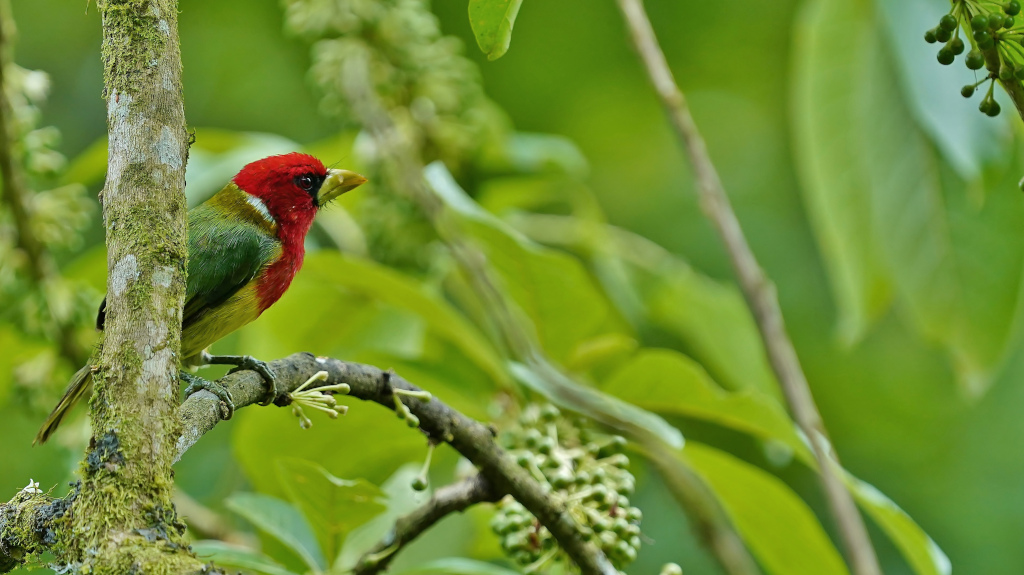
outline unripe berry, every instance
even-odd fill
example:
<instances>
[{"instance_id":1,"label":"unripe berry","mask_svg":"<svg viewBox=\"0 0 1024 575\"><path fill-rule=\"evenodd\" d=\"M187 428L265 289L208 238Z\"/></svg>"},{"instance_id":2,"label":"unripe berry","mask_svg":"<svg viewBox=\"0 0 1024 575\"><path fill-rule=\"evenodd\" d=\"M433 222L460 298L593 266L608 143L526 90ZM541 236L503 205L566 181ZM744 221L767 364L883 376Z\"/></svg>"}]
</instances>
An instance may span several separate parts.
<instances>
[{"instance_id":1,"label":"unripe berry","mask_svg":"<svg viewBox=\"0 0 1024 575\"><path fill-rule=\"evenodd\" d=\"M992 105L996 103L987 97L983 99L979 105L979 111L987 115L988 115Z\"/></svg>"},{"instance_id":2,"label":"unripe berry","mask_svg":"<svg viewBox=\"0 0 1024 575\"><path fill-rule=\"evenodd\" d=\"M1015 23L1014 18L1010 16L1006 16L1004 19L1003 23L1003 27L1007 29L1011 29L1013 27Z\"/></svg>"},{"instance_id":3,"label":"unripe berry","mask_svg":"<svg viewBox=\"0 0 1024 575\"><path fill-rule=\"evenodd\" d=\"M948 42L952 37L952 32L941 28L937 28L935 34L935 36L938 42Z\"/></svg>"},{"instance_id":4,"label":"unripe berry","mask_svg":"<svg viewBox=\"0 0 1024 575\"><path fill-rule=\"evenodd\" d=\"M946 14L939 20L939 27L948 31L952 31L956 29L957 25L957 21L955 17L951 14Z\"/></svg>"},{"instance_id":5,"label":"unripe berry","mask_svg":"<svg viewBox=\"0 0 1024 575\"><path fill-rule=\"evenodd\" d=\"M965 62L967 67L972 70L976 70L981 69L984 65L984 57L980 50L975 49L969 52L966 57Z\"/></svg>"},{"instance_id":6,"label":"unripe berry","mask_svg":"<svg viewBox=\"0 0 1024 575\"><path fill-rule=\"evenodd\" d=\"M1003 62L999 69L999 78L1005 82L1010 80L1013 78L1014 72L1009 63Z\"/></svg>"},{"instance_id":7,"label":"unripe berry","mask_svg":"<svg viewBox=\"0 0 1024 575\"><path fill-rule=\"evenodd\" d=\"M995 117L999 115L1001 109L999 104L993 100L989 109L986 114L991 117Z\"/></svg>"},{"instance_id":8,"label":"unripe berry","mask_svg":"<svg viewBox=\"0 0 1024 575\"><path fill-rule=\"evenodd\" d=\"M964 85L961 90L961 95L966 98L970 98L974 94L976 87L972 85Z\"/></svg>"},{"instance_id":9,"label":"unripe berry","mask_svg":"<svg viewBox=\"0 0 1024 575\"><path fill-rule=\"evenodd\" d=\"M988 28L993 31L995 31L1002 27L1004 20L1003 15L999 14L992 14L988 17L989 19Z\"/></svg>"},{"instance_id":10,"label":"unripe berry","mask_svg":"<svg viewBox=\"0 0 1024 575\"><path fill-rule=\"evenodd\" d=\"M989 18L984 14L979 13L974 16L971 20L971 25L972 29L976 31L985 30L989 25Z\"/></svg>"},{"instance_id":11,"label":"unripe berry","mask_svg":"<svg viewBox=\"0 0 1024 575\"><path fill-rule=\"evenodd\" d=\"M936 33L934 29L930 29L925 32L924 37L925 41L931 44L937 42Z\"/></svg>"},{"instance_id":12,"label":"unripe berry","mask_svg":"<svg viewBox=\"0 0 1024 575\"><path fill-rule=\"evenodd\" d=\"M663 566L661 571L659 575L683 575L683 572L680 566L674 563L670 563Z\"/></svg>"},{"instance_id":13,"label":"unripe berry","mask_svg":"<svg viewBox=\"0 0 1024 575\"><path fill-rule=\"evenodd\" d=\"M983 49L987 49L993 45L993 40L991 35L988 31L980 30L973 33L974 38L979 48Z\"/></svg>"},{"instance_id":14,"label":"unripe berry","mask_svg":"<svg viewBox=\"0 0 1024 575\"><path fill-rule=\"evenodd\" d=\"M1021 7L1020 3L1016 0L1011 0L1003 6L1005 13L1011 16L1014 16L1020 13Z\"/></svg>"},{"instance_id":15,"label":"unripe berry","mask_svg":"<svg viewBox=\"0 0 1024 575\"><path fill-rule=\"evenodd\" d=\"M952 51L954 55L959 55L963 53L965 49L965 43L961 38L957 37L952 39L952 40L948 45Z\"/></svg>"}]
</instances>

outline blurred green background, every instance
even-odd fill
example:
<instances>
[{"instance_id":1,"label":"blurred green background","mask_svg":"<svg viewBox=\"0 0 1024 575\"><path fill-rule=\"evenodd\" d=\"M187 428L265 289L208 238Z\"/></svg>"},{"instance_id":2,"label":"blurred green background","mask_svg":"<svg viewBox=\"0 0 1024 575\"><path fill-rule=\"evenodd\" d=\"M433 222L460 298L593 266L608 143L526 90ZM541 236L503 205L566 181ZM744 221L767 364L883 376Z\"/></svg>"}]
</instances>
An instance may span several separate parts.
<instances>
[{"instance_id":1,"label":"blurred green background","mask_svg":"<svg viewBox=\"0 0 1024 575\"><path fill-rule=\"evenodd\" d=\"M648 11L754 250L776 285L789 328L844 467L900 505L946 553L956 573L995 575L1023 572L1024 454L1024 354L1020 353L1024 202L1015 182L1024 174L1017 117L984 118L957 90L973 76L961 66L941 69L920 36L947 8L941 0L854 2L755 0L738 11L717 3L647 0ZM718 239L699 211L688 167L624 33L615 3L590 0L524 1L507 55L491 63L476 48L463 0L433 0L443 32L458 37L479 68L486 94L505 110L518 131L562 135L576 144L590 166L583 179L611 223L655 242L711 278L731 283L730 266ZM284 32L282 7L275 0L181 0L179 17L187 120L197 131L200 151L189 165L190 200L201 199L246 162L277 146L269 136L229 157L233 132L273 134L317 149L325 163L351 161L350 137L332 141L346 126L319 111L320 95L311 80L308 42ZM331 287L345 268L313 255L290 294L260 321L218 345L269 359L302 350L388 364L477 418L494 417L491 385L477 367L456 364L449 380L413 361L400 363L403 336L418 350L428 326L363 294ZM296 451L316 459L337 475L383 483L405 461L421 461L424 446L369 406L355 405L345 418L301 431L286 410L248 409L202 440L177 467L177 481L192 497L220 512L224 498L240 489L282 495L271 473L260 475L259 461ZM51 92L40 123L61 129L60 151L78 167L106 132L100 61L100 24L95 5L54 0L14 0L18 65L50 74ZM31 437L62 382L29 391L0 378L0 498L6 499L32 478L47 488L71 479L86 432L78 421L56 443L31 449ZM629 573L654 573L666 560L679 563L688 575L720 572L689 529L687 520L656 473L637 462L637 504L645 510L648 541ZM833 536L814 473L796 463L776 466L751 437L683 414L670 419L688 435L774 473L807 502ZM482 512L448 521L403 557L401 566L443 555L497 556ZM58 255L67 275L91 282L98 303L103 281L102 229L95 215L80 248ZM874 524L871 530L887 574L916 572ZM456 457L441 449L438 482L448 475ZM641 346L690 348L655 334ZM385 449L366 441L367 428L395 441ZM287 563L287 555L267 542L264 549ZM354 211L360 198L345 196L342 206ZM307 310L319 324L295 322Z\"/></svg>"}]
</instances>

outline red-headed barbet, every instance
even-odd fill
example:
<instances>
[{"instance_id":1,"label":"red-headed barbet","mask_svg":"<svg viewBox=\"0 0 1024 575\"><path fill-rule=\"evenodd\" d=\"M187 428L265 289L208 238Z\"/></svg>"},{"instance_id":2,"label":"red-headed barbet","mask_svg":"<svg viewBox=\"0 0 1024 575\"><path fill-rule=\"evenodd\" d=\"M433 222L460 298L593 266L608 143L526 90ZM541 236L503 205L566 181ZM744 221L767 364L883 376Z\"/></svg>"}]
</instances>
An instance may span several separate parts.
<instances>
[{"instance_id":1,"label":"red-headed barbet","mask_svg":"<svg viewBox=\"0 0 1024 575\"><path fill-rule=\"evenodd\" d=\"M328 169L315 157L298 152L264 158L246 165L223 189L188 213L188 268L181 337L182 365L227 364L258 371L268 383L268 393L264 404L268 404L277 396L274 376L265 363L248 356L216 356L206 353L206 348L226 335L254 320L281 297L302 265L304 254L304 241L318 210L328 202L365 182L364 176L346 170ZM73 376L64 395L38 432L35 442L44 443L57 427L68 410L84 395L90 384L93 367L87 364ZM182 378L190 383L187 393L207 388L223 400L229 418L233 410L231 399L223 387L182 371ZM97 317L97 329L103 329L105 315L105 299Z\"/></svg>"}]
</instances>

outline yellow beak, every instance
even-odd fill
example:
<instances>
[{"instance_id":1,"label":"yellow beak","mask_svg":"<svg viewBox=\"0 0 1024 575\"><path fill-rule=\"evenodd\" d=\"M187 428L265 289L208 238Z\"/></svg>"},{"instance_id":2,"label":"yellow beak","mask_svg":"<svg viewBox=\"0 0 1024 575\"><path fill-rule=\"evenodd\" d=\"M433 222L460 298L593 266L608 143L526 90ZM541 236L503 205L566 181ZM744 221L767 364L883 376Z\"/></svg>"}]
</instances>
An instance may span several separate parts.
<instances>
[{"instance_id":1,"label":"yellow beak","mask_svg":"<svg viewBox=\"0 0 1024 575\"><path fill-rule=\"evenodd\" d=\"M361 185L367 181L365 177L352 171L340 169L329 169L327 176L320 188L317 195L317 202L320 207L339 196Z\"/></svg>"}]
</instances>

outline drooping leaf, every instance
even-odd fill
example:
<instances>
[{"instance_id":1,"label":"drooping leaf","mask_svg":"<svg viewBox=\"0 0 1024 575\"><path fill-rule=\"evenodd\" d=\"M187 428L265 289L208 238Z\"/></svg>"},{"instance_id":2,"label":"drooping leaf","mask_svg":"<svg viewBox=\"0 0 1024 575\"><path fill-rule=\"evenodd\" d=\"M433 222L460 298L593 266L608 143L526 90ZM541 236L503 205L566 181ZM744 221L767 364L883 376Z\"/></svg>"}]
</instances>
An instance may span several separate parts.
<instances>
[{"instance_id":1,"label":"drooping leaf","mask_svg":"<svg viewBox=\"0 0 1024 575\"><path fill-rule=\"evenodd\" d=\"M511 39L511 35L522 0L469 0L468 8L470 23L479 47L487 56L488 60L496 60L507 52Z\"/></svg>"},{"instance_id":2,"label":"drooping leaf","mask_svg":"<svg viewBox=\"0 0 1024 575\"><path fill-rule=\"evenodd\" d=\"M895 142L870 140L863 132L864 114L875 113L874 107L883 103L869 101L862 84L877 81L879 66L876 60L885 56L875 48L881 41L869 16L871 9L859 1L843 2L824 0L805 5L798 28L795 69L793 113L797 150L795 157L802 176L804 201L823 256L839 312L838 334L843 342L850 344L859 340L868 328L887 308L891 299L891 286L880 244L873 233L872 199L868 189L875 181L870 177L869 146L885 147L889 162L902 165L904 161ZM895 182L879 182L888 194L900 194ZM926 167L908 162L904 169L922 171ZM849 50L849 40L864 48Z\"/></svg>"},{"instance_id":3,"label":"drooping leaf","mask_svg":"<svg viewBox=\"0 0 1024 575\"><path fill-rule=\"evenodd\" d=\"M225 506L283 544L298 555L311 570L317 573L325 572L327 566L323 553L310 525L300 511L290 504L274 497L258 493L238 492L225 499Z\"/></svg>"},{"instance_id":4,"label":"drooping leaf","mask_svg":"<svg viewBox=\"0 0 1024 575\"><path fill-rule=\"evenodd\" d=\"M387 508L385 495L379 487L361 479L347 480L336 477L317 464L303 459L288 458L277 460L277 472L283 488L294 505L298 507L309 522L327 558L332 558L336 556L346 535L382 512Z\"/></svg>"},{"instance_id":5,"label":"drooping leaf","mask_svg":"<svg viewBox=\"0 0 1024 575\"><path fill-rule=\"evenodd\" d=\"M972 196L963 182L938 160L922 133L915 126L906 105L889 88L897 83L876 16L868 3L821 0L809 5L800 23L801 53L809 59L800 69L805 83L822 85L814 99L820 107L836 101L837 109L827 108L803 130L818 135L806 138L800 162L820 161L825 178L819 189L808 188L810 213L818 228L831 230L830 240L819 236L827 262L833 267L844 262L829 246L829 241L850 250L873 242L885 248L861 255L862 265L882 263L895 288L898 306L906 310L915 328L927 338L946 347L964 390L975 395L985 391L1004 357L1019 296L1024 247L1017 229L1024 210L1010 193L1010 177L982 203ZM837 180L841 174L852 173L859 190L847 204L850 188L827 181L830 168ZM811 197L819 195L835 207L827 218L817 211ZM842 154L814 159L834 146L847 146ZM833 75L834 63L853 54L857 57ZM863 224L863 201L870 202L870 225ZM850 50L846 41L856 31L858 50ZM844 118L857 119L844 127ZM833 272L833 278L848 283Z\"/></svg>"},{"instance_id":6,"label":"drooping leaf","mask_svg":"<svg viewBox=\"0 0 1024 575\"><path fill-rule=\"evenodd\" d=\"M691 441L681 454L704 479L715 493L741 536L768 573L775 575L848 575L848 571L840 555L810 508L779 479L722 451Z\"/></svg>"},{"instance_id":7,"label":"drooping leaf","mask_svg":"<svg viewBox=\"0 0 1024 575\"><path fill-rule=\"evenodd\" d=\"M201 540L191 543L192 550L200 560L212 562L221 567L228 567L266 575L297 575L267 556L245 547L214 540Z\"/></svg>"},{"instance_id":8,"label":"drooping leaf","mask_svg":"<svg viewBox=\"0 0 1024 575\"><path fill-rule=\"evenodd\" d=\"M917 575L950 575L952 568L950 560L924 530L896 504L873 486L860 480L846 472L842 471L844 481L860 506L889 537L899 550Z\"/></svg>"},{"instance_id":9,"label":"drooping leaf","mask_svg":"<svg viewBox=\"0 0 1024 575\"><path fill-rule=\"evenodd\" d=\"M643 349L603 382L602 388L605 392L656 413L678 415L705 420L768 440L779 441L799 455L803 461L814 462L809 450L797 434L794 425L780 404L770 397L753 390L734 392L724 390L713 382L700 365L679 352L662 349Z\"/></svg>"}]
</instances>

